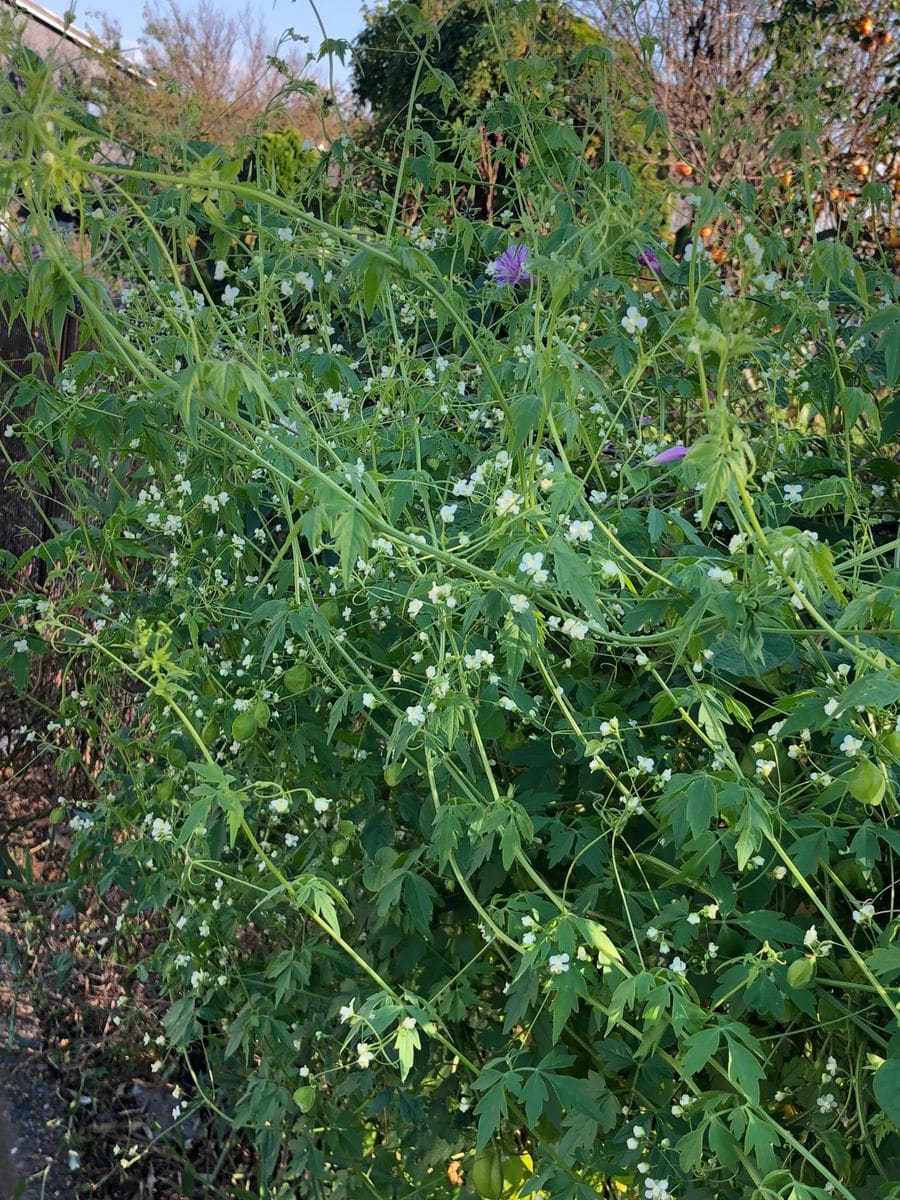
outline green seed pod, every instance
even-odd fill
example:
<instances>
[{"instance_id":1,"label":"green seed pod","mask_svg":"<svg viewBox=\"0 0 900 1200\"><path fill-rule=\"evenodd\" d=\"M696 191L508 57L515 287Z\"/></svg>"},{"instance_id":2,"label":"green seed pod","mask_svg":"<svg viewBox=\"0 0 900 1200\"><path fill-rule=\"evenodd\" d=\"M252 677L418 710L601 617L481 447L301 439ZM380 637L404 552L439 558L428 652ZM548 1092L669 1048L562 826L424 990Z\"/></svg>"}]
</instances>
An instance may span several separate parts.
<instances>
[{"instance_id":1,"label":"green seed pod","mask_svg":"<svg viewBox=\"0 0 900 1200\"><path fill-rule=\"evenodd\" d=\"M298 663L292 666L286 671L282 677L282 681L288 693L295 695L306 691L309 685L310 679L310 675L306 666Z\"/></svg>"},{"instance_id":2,"label":"green seed pod","mask_svg":"<svg viewBox=\"0 0 900 1200\"><path fill-rule=\"evenodd\" d=\"M253 711L254 718L258 727L263 729L268 726L271 714L268 704L265 701L261 700L255 704Z\"/></svg>"},{"instance_id":3,"label":"green seed pod","mask_svg":"<svg viewBox=\"0 0 900 1200\"><path fill-rule=\"evenodd\" d=\"M859 762L847 777L847 788L851 795L862 803L869 805L877 805L883 799L886 787L886 782L884 774L880 766L868 760L864 760Z\"/></svg>"},{"instance_id":4,"label":"green seed pod","mask_svg":"<svg viewBox=\"0 0 900 1200\"><path fill-rule=\"evenodd\" d=\"M799 990L807 988L812 982L816 973L816 960L814 956L805 956L790 964L787 971L787 981L790 987Z\"/></svg>"},{"instance_id":5,"label":"green seed pod","mask_svg":"<svg viewBox=\"0 0 900 1200\"><path fill-rule=\"evenodd\" d=\"M238 714L233 720L231 730L233 740L237 742L245 742L254 736L257 728L257 724L255 716L253 712L247 711Z\"/></svg>"},{"instance_id":6,"label":"green seed pod","mask_svg":"<svg viewBox=\"0 0 900 1200\"><path fill-rule=\"evenodd\" d=\"M470 1180L477 1193L485 1200L499 1200L503 1193L504 1180L501 1154L495 1145L489 1145L476 1156L470 1174Z\"/></svg>"}]
</instances>

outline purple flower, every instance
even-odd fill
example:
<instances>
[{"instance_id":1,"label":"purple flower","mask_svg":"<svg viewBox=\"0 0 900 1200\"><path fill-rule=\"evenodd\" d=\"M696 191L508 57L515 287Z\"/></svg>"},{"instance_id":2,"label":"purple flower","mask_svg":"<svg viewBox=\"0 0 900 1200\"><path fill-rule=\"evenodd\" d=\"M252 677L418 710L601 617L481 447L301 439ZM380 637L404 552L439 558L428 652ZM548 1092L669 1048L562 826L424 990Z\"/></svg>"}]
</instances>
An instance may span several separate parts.
<instances>
[{"instance_id":1,"label":"purple flower","mask_svg":"<svg viewBox=\"0 0 900 1200\"><path fill-rule=\"evenodd\" d=\"M637 256L636 260L639 267L647 268L657 274L661 271L660 263L653 249L649 247L641 251Z\"/></svg>"},{"instance_id":2,"label":"purple flower","mask_svg":"<svg viewBox=\"0 0 900 1200\"><path fill-rule=\"evenodd\" d=\"M527 283L531 278L526 269L529 253L528 247L522 244L516 244L509 247L492 263L493 269L492 273L494 281L498 287L510 287L520 282Z\"/></svg>"},{"instance_id":3,"label":"purple flower","mask_svg":"<svg viewBox=\"0 0 900 1200\"><path fill-rule=\"evenodd\" d=\"M680 443L665 449L650 460L652 464L664 464L680 460L686 456L688 452L688 447Z\"/></svg>"}]
</instances>

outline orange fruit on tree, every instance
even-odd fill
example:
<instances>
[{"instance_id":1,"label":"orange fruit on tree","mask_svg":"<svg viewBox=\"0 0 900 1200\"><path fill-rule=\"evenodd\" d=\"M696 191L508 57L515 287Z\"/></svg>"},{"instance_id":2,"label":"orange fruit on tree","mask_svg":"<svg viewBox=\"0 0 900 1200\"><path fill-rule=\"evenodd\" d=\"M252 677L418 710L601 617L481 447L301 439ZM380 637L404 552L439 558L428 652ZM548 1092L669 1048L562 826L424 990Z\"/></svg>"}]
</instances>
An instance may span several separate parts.
<instances>
[{"instance_id":1,"label":"orange fruit on tree","mask_svg":"<svg viewBox=\"0 0 900 1200\"><path fill-rule=\"evenodd\" d=\"M722 263L727 258L727 251L721 247L714 247L710 252L714 262L718 264Z\"/></svg>"},{"instance_id":2,"label":"orange fruit on tree","mask_svg":"<svg viewBox=\"0 0 900 1200\"><path fill-rule=\"evenodd\" d=\"M889 46L892 40L892 35L889 30L883 29L876 34L876 40L879 45L883 47Z\"/></svg>"},{"instance_id":3,"label":"orange fruit on tree","mask_svg":"<svg viewBox=\"0 0 900 1200\"><path fill-rule=\"evenodd\" d=\"M874 21L870 14L865 14L858 22L856 27L857 31L860 36L866 36L871 35L874 29Z\"/></svg>"},{"instance_id":4,"label":"orange fruit on tree","mask_svg":"<svg viewBox=\"0 0 900 1200\"><path fill-rule=\"evenodd\" d=\"M693 169L690 164L683 162L678 162L675 166L675 170L677 174L685 178L689 178L693 173Z\"/></svg>"},{"instance_id":5,"label":"orange fruit on tree","mask_svg":"<svg viewBox=\"0 0 900 1200\"><path fill-rule=\"evenodd\" d=\"M706 239L713 235L713 229L711 225L705 225L700 229L699 234L700 237Z\"/></svg>"}]
</instances>

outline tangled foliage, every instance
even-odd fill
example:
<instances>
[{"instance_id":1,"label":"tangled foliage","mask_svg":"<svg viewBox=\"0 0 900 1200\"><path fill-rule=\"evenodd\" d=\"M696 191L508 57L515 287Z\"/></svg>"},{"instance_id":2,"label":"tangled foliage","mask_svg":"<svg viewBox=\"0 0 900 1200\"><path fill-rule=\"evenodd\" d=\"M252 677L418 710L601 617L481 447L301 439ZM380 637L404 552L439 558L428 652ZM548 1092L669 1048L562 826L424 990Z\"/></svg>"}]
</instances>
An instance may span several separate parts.
<instances>
[{"instance_id":1,"label":"tangled foliage","mask_svg":"<svg viewBox=\"0 0 900 1200\"><path fill-rule=\"evenodd\" d=\"M105 753L91 805L58 807L71 833L71 904L90 888L127 898L111 936L127 959L133 925L150 912L164 929L151 960L132 964L166 999L155 1068L186 1080L184 1103L254 1148L257 1196L498 1196L664 1200L887 1200L898 1195L900 1084L897 791L900 759L895 431L900 329L897 282L880 257L858 262L847 243L816 240L812 202L782 223L765 195L683 181L696 217L688 254L673 258L656 213L621 164L589 162L540 81L517 70L485 117L504 127L513 164L502 213L491 222L469 215L453 191L421 192L415 225L405 219L403 174L392 194L357 188L347 138L325 156L348 174L336 201L323 169L299 202L238 180L240 163L187 153L183 174L102 161L102 129L79 120L32 63L19 90L4 88L6 184L25 204L20 236L41 255L18 255L2 280L5 311L52 332L78 305L85 341L51 380L32 373L8 391L7 429L28 445L21 486L57 487L72 515L35 553L50 566L48 589L9 602L0 653L22 688L43 655L62 664L59 710L35 740L71 766L85 735ZM126 281L115 302L84 260L89 246L107 247L104 271ZM78 237L65 239L51 218L59 203L71 207ZM599 105L608 63L586 55Z\"/></svg>"}]
</instances>

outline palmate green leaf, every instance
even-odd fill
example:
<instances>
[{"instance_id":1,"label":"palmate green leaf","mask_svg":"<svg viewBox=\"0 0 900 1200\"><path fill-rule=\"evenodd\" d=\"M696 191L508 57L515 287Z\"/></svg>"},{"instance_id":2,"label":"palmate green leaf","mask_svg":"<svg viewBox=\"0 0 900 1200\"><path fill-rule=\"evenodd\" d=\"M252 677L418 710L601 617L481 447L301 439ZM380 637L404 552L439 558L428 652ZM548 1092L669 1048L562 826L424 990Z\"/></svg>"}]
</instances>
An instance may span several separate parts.
<instances>
[{"instance_id":1,"label":"palmate green leaf","mask_svg":"<svg viewBox=\"0 0 900 1200\"><path fill-rule=\"evenodd\" d=\"M508 1115L507 1081L505 1077L500 1077L488 1087L476 1105L474 1111L479 1118L476 1136L476 1152L484 1148L499 1128L501 1123ZM498 1072L491 1072L491 1075L496 1076Z\"/></svg>"},{"instance_id":2,"label":"palmate green leaf","mask_svg":"<svg viewBox=\"0 0 900 1200\"><path fill-rule=\"evenodd\" d=\"M681 1072L686 1079L691 1077L702 1069L717 1051L721 1040L721 1030L717 1027L709 1027L690 1035L684 1042L684 1055L681 1061Z\"/></svg>"},{"instance_id":3,"label":"palmate green leaf","mask_svg":"<svg viewBox=\"0 0 900 1200\"><path fill-rule=\"evenodd\" d=\"M347 508L337 519L334 530L334 546L340 558L341 569L344 586L349 587L357 560L366 556L372 541L372 532L370 524L364 515L355 508Z\"/></svg>"}]
</instances>

